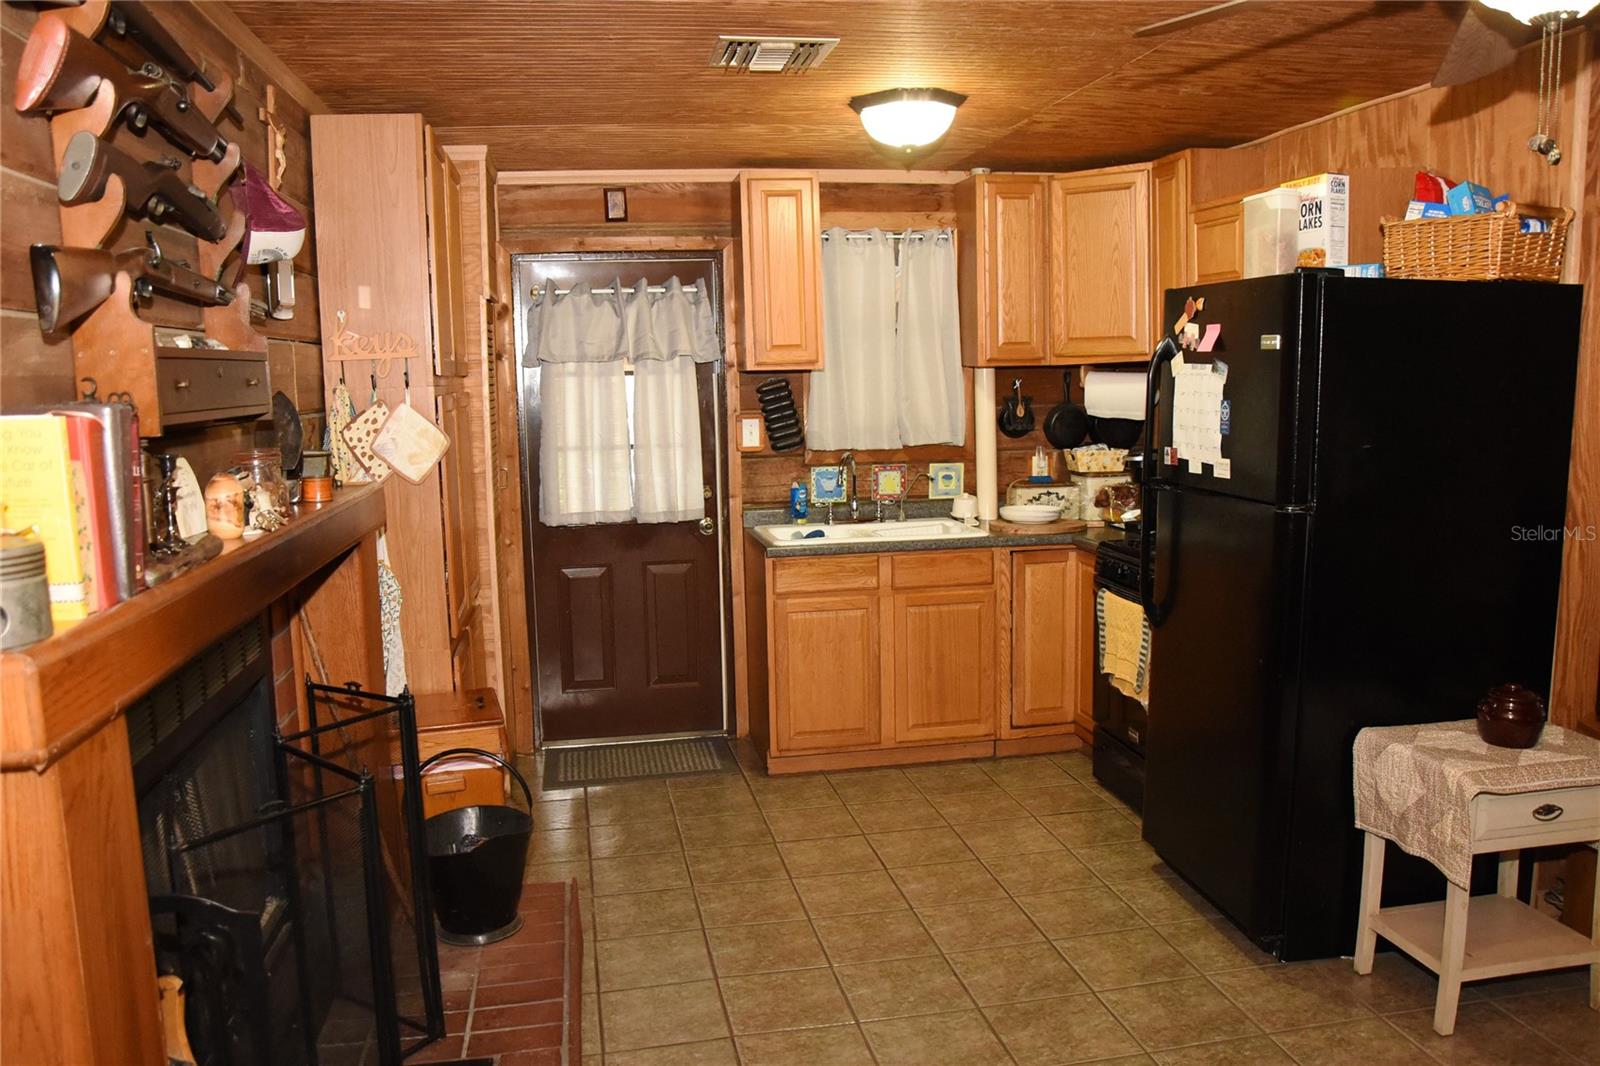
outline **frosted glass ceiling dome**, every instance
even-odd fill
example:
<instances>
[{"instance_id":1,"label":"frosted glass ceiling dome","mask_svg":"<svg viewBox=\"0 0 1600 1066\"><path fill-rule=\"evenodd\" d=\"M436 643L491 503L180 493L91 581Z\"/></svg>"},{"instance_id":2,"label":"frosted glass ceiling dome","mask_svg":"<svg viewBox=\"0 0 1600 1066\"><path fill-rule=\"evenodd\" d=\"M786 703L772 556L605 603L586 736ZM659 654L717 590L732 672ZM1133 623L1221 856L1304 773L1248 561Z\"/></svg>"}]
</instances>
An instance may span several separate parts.
<instances>
[{"instance_id":1,"label":"frosted glass ceiling dome","mask_svg":"<svg viewBox=\"0 0 1600 1066\"><path fill-rule=\"evenodd\" d=\"M1505 13L1528 25L1536 25L1542 17L1565 12L1569 19L1582 17L1597 6L1593 0L1501 0L1478 0L1485 6Z\"/></svg>"},{"instance_id":2,"label":"frosted glass ceiling dome","mask_svg":"<svg viewBox=\"0 0 1600 1066\"><path fill-rule=\"evenodd\" d=\"M888 89L852 98L849 104L859 115L867 133L874 141L897 154L914 155L931 148L947 133L953 122L957 109L966 99L964 95L936 88Z\"/></svg>"}]
</instances>

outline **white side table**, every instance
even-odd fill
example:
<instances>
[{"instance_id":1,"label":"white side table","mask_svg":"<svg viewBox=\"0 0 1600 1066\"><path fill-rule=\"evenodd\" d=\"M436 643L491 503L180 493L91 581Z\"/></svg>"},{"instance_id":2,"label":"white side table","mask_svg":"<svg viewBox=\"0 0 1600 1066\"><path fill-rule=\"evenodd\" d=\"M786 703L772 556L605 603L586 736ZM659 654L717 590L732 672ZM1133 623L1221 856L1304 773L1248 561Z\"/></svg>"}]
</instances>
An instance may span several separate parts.
<instances>
[{"instance_id":1,"label":"white side table","mask_svg":"<svg viewBox=\"0 0 1600 1066\"><path fill-rule=\"evenodd\" d=\"M1590 939L1515 898L1522 849L1583 842L1600 849L1600 786L1593 785L1506 794L1481 793L1473 799L1471 853L1499 853L1498 893L1473 897L1468 890L1448 882L1445 901L1388 908L1380 907L1386 838L1370 831L1366 833L1359 922L1353 967L1360 974L1371 974L1376 940L1380 935L1440 976L1433 1027L1442 1036L1453 1032L1462 982L1578 965L1590 966L1589 1006L1600 1011L1600 878L1596 878L1593 935Z\"/></svg>"}]
</instances>

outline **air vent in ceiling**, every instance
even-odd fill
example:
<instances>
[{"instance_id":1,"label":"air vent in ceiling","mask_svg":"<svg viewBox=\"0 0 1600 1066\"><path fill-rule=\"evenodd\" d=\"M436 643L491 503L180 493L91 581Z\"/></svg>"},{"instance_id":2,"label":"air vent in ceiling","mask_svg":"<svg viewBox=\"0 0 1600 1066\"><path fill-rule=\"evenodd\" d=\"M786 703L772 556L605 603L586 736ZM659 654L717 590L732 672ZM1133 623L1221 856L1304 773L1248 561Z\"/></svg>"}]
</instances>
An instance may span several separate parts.
<instances>
[{"instance_id":1,"label":"air vent in ceiling","mask_svg":"<svg viewBox=\"0 0 1600 1066\"><path fill-rule=\"evenodd\" d=\"M731 71L747 71L759 73L802 73L818 66L840 41L838 37L808 37L721 35L709 61L710 66Z\"/></svg>"}]
</instances>

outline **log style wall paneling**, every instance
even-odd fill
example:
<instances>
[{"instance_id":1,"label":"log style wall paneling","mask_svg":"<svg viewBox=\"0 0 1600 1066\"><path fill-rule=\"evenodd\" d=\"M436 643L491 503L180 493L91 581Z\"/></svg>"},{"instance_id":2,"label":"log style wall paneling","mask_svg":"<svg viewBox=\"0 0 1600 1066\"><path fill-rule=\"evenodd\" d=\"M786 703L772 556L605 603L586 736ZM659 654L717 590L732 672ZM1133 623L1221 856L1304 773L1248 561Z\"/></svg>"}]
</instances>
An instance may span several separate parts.
<instances>
[{"instance_id":1,"label":"log style wall paneling","mask_svg":"<svg viewBox=\"0 0 1600 1066\"><path fill-rule=\"evenodd\" d=\"M34 242L59 243L61 239L49 125L46 117L16 112L13 93L17 66L38 12L31 7L0 5L0 208L6 227L0 246L0 402L7 407L68 400L77 394L70 338L41 335L35 311L26 247ZM183 2L152 4L151 9L190 53L207 68L226 70L237 82L232 104L239 120L223 115L218 124L224 135L240 144L245 159L265 173L267 166L267 131L260 114L269 84L275 85L277 121L285 127L287 167L280 192L311 218L309 114L326 107L221 5ZM255 328L269 339L269 365L274 388L283 390L302 410L308 447L321 443L323 402L314 243L309 230L306 245L295 261L298 303L293 319L254 318ZM272 443L269 421L180 429L146 442L150 452L171 451L188 458L202 484L240 449ZM155 229L162 244L174 257L194 262L196 241L182 230L125 217L104 245L117 250L143 242L146 229ZM155 131L137 135L119 121L110 136L117 146L141 159L184 156ZM199 328L201 314L196 306L160 296L144 315L155 324ZM260 270L246 269L256 299L263 298Z\"/></svg>"}]
</instances>

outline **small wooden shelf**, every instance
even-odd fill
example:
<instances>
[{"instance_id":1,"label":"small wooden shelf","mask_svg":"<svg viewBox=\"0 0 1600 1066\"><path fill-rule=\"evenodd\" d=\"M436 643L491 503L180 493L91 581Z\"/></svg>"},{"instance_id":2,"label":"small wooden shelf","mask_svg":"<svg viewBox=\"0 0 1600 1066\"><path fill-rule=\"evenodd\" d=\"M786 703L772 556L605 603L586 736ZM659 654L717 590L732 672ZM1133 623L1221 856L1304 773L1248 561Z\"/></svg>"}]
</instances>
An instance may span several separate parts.
<instances>
[{"instance_id":1,"label":"small wooden shelf","mask_svg":"<svg viewBox=\"0 0 1600 1066\"><path fill-rule=\"evenodd\" d=\"M1469 901L1465 949L1461 979L1466 982L1540 970L1585 965L1600 961L1600 948L1578 932L1514 898L1492 895L1475 896ZM1373 920L1373 930L1437 974L1441 971L1445 915L1445 901L1381 909Z\"/></svg>"}]
</instances>

